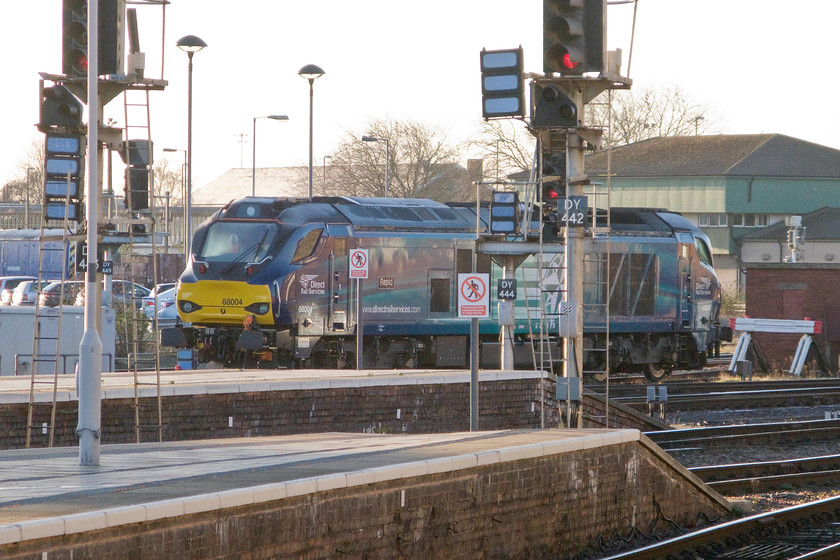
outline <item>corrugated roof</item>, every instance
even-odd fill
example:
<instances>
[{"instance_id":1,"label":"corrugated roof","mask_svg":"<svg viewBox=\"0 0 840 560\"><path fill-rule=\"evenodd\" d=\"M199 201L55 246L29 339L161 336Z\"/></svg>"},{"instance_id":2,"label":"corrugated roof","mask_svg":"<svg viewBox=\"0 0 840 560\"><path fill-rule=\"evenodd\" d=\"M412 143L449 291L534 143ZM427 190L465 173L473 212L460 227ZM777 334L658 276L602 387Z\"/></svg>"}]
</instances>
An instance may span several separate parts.
<instances>
[{"instance_id":1,"label":"corrugated roof","mask_svg":"<svg viewBox=\"0 0 840 560\"><path fill-rule=\"evenodd\" d=\"M298 167L289 167L257 168L255 175L255 184L252 180L252 168L233 168L223 174L207 184L194 188L192 194L193 204L225 204L229 201L252 195L252 183L257 196L286 197L308 197L308 168L303 166ZM321 194L320 184L314 185L315 194Z\"/></svg>"},{"instance_id":2,"label":"corrugated roof","mask_svg":"<svg viewBox=\"0 0 840 560\"><path fill-rule=\"evenodd\" d=\"M836 240L840 234L840 208L823 207L807 214L802 215L802 226L806 228L806 238L813 240ZM782 221L763 228L752 231L741 236L741 240L770 240L777 241L786 239L789 227Z\"/></svg>"},{"instance_id":3,"label":"corrugated roof","mask_svg":"<svg viewBox=\"0 0 840 560\"><path fill-rule=\"evenodd\" d=\"M840 178L840 150L778 134L757 134L751 135L684 136L655 138L612 149L611 171L615 177L658 177L727 176L820 178ZM607 153L602 152L586 157L586 168L588 173L606 173Z\"/></svg>"}]
</instances>

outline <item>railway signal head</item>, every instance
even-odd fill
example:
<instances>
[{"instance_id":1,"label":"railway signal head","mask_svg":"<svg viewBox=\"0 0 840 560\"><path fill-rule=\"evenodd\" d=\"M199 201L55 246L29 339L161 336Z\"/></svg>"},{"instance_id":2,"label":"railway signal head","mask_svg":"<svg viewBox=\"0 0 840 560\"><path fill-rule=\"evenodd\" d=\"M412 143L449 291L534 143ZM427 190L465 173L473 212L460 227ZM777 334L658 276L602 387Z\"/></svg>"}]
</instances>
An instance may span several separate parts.
<instances>
[{"instance_id":1,"label":"railway signal head","mask_svg":"<svg viewBox=\"0 0 840 560\"><path fill-rule=\"evenodd\" d=\"M544 212L550 212L557 209L559 200L564 196L566 176L566 155L565 152L544 155L543 159L542 174L541 178L542 184L541 194Z\"/></svg>"},{"instance_id":2,"label":"railway signal head","mask_svg":"<svg viewBox=\"0 0 840 560\"><path fill-rule=\"evenodd\" d=\"M62 0L62 72L69 78L86 78L88 71L88 1L98 1L98 75L121 73L124 54L123 30L124 26L125 0Z\"/></svg>"},{"instance_id":3,"label":"railway signal head","mask_svg":"<svg viewBox=\"0 0 840 560\"><path fill-rule=\"evenodd\" d=\"M55 127L82 128L83 105L65 86L58 84L43 89L40 107L40 118L37 126L40 131L45 132Z\"/></svg>"},{"instance_id":4,"label":"railway signal head","mask_svg":"<svg viewBox=\"0 0 840 560\"><path fill-rule=\"evenodd\" d=\"M552 84L547 86L537 85L534 89L535 102L531 123L532 128L565 128L578 126L578 111L576 103L557 86Z\"/></svg>"},{"instance_id":5,"label":"railway signal head","mask_svg":"<svg viewBox=\"0 0 840 560\"><path fill-rule=\"evenodd\" d=\"M88 0L62 0L62 72L70 78L82 78L86 76L88 67L87 38L88 34L87 23L87 6Z\"/></svg>"},{"instance_id":6,"label":"railway signal head","mask_svg":"<svg viewBox=\"0 0 840 560\"><path fill-rule=\"evenodd\" d=\"M84 176L84 158L86 147L86 136L79 134L67 133L47 132L45 138L45 157L44 218L48 220L61 220L82 221L81 203L82 193L82 184Z\"/></svg>"},{"instance_id":7,"label":"railway signal head","mask_svg":"<svg viewBox=\"0 0 840 560\"><path fill-rule=\"evenodd\" d=\"M493 191L490 209L490 231L492 234L513 235L519 232L519 224L520 214L518 193L514 191Z\"/></svg>"},{"instance_id":8,"label":"railway signal head","mask_svg":"<svg viewBox=\"0 0 840 560\"><path fill-rule=\"evenodd\" d=\"M605 34L606 0L544 0L543 39L543 65L545 74L556 73L564 75L580 75L586 72L603 72L605 63Z\"/></svg>"},{"instance_id":9,"label":"railway signal head","mask_svg":"<svg viewBox=\"0 0 840 560\"><path fill-rule=\"evenodd\" d=\"M125 152L122 156L127 165L125 177L125 206L131 210L144 210L149 208L149 185L151 174L153 143L148 140L128 140L125 146Z\"/></svg>"},{"instance_id":10,"label":"railway signal head","mask_svg":"<svg viewBox=\"0 0 840 560\"><path fill-rule=\"evenodd\" d=\"M520 47L516 49L493 51L481 50L482 99L482 115L484 119L525 116L525 106L523 76L523 49Z\"/></svg>"}]
</instances>

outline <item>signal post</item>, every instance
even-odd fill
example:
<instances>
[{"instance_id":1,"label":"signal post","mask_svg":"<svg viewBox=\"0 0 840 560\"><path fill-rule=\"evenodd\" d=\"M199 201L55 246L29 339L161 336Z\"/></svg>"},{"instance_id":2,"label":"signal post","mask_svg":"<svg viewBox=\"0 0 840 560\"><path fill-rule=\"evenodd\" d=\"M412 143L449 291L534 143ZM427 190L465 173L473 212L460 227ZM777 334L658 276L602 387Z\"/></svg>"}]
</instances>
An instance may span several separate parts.
<instances>
[{"instance_id":1,"label":"signal post","mask_svg":"<svg viewBox=\"0 0 840 560\"><path fill-rule=\"evenodd\" d=\"M73 240L86 239L89 259L85 273L86 290L84 332L80 345L78 369L79 417L76 432L80 441L79 456L81 465L94 466L99 464L99 437L101 425L101 363L102 349L98 326L99 267L97 246L101 238L99 198L102 194L102 155L105 149L125 151L120 130L102 126L104 105L128 89L163 90L166 81L143 78L142 53L129 52L130 69L124 71L124 30L127 0L62 0L62 74L40 73L42 79L52 81L55 85L41 89L41 113L38 128L46 134L44 221L57 220L77 223ZM82 124L82 106L85 102L88 107L88 125ZM137 32L135 19L128 30L133 38ZM88 178L86 189L82 189L85 173ZM88 163L84 167L85 146Z\"/></svg>"},{"instance_id":2,"label":"signal post","mask_svg":"<svg viewBox=\"0 0 840 560\"><path fill-rule=\"evenodd\" d=\"M537 203L545 226L561 227L564 241L564 283L567 290L560 308L574 316L567 324L572 328L559 334L564 338L564 380L558 380L558 402L565 401L567 426L580 426L579 402L580 386L583 370L583 341L582 316L584 247L585 233L583 220L568 220L557 206L558 200L586 200L585 187L589 184L584 165L585 151L602 147L602 127L586 127L585 122L585 105L601 93L611 89L628 89L632 81L619 75L620 51L606 52L606 16L607 0L543 0L543 74L527 73L514 77L522 67L522 49L507 51L482 51L482 75L483 115L484 119L526 117L522 103L523 79L531 77L529 131L537 137ZM508 254L536 254L526 238L507 249L493 248ZM491 205L491 233L519 234L518 220L510 232L493 231L493 209ZM503 53L519 54L517 64L509 54L506 60Z\"/></svg>"}]
</instances>

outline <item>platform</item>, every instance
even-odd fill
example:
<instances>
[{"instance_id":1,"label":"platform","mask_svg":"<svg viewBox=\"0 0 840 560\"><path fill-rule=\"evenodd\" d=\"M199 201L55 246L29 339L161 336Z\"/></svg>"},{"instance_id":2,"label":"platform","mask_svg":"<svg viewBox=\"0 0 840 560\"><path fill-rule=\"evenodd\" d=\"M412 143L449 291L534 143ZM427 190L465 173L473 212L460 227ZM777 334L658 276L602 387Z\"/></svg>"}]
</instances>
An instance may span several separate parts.
<instances>
[{"instance_id":1,"label":"platform","mask_svg":"<svg viewBox=\"0 0 840 560\"><path fill-rule=\"evenodd\" d=\"M428 516L428 505L418 505L426 499L433 499L439 521L449 516L448 501L440 496L451 496L453 511L462 511L472 519L485 514L483 498L466 504L463 493L471 488L474 495L476 481L487 492L495 519L520 517L505 509L531 511L528 495L541 492L570 477L609 477L600 484L584 483L580 503L615 501L616 494L646 503L645 492L654 492L660 508L676 508L679 503L696 503L695 509L707 514L727 510L726 502L635 430L521 430L433 435L337 434L337 433L149 444L102 445L100 467L80 467L76 447L0 451L0 554L6 557L11 548L31 552L71 544L94 556L108 552L96 547L111 546L129 532L133 540L140 536L169 535L188 527L191 532L204 521L215 536L220 523L236 520L236 528L264 518L268 511L300 517L295 526L314 522L313 532L324 531L324 520L315 522L320 516L330 519L324 539L340 538L339 524L348 522L358 534L343 543L324 543L325 550L333 547L362 546L364 529L382 530L382 507L403 512L396 517ZM616 452L636 463L633 476L623 480L602 471L604 469L627 474L628 464L616 464ZM283 554L294 554L294 536L274 535L284 543ZM675 478L665 483L652 479L646 472L649 462L655 479L667 471ZM311 543L312 535L295 533L299 541ZM560 497L569 496L558 487L549 493ZM347 504L352 502L356 516L348 518ZM248 539L240 546L265 547ZM541 526L533 521L523 520L524 527ZM503 479L508 490L493 489ZM554 471L553 483L541 477ZM641 519L643 506L633 510ZM369 547L379 541L371 536ZM150 551L139 550L137 558Z\"/></svg>"},{"instance_id":2,"label":"platform","mask_svg":"<svg viewBox=\"0 0 840 560\"><path fill-rule=\"evenodd\" d=\"M469 370L350 370L346 369L326 370L303 370L237 369L220 369L168 370L160 371L160 392L162 396L208 394L224 392L238 392L293 390L308 390L402 384L414 385L470 382ZM103 372L101 376L102 398L133 398L135 383L133 372ZM28 402L31 383L29 375L21 376L0 376L0 403ZM553 377L545 372L526 370L480 370L480 382L489 382L501 380L548 379ZM61 374L58 378L57 402L77 400L75 375ZM154 371L143 371L138 374L140 396L156 396L156 375ZM36 386L36 402L51 401L53 388L47 383ZM51 381L52 374L38 377Z\"/></svg>"}]
</instances>

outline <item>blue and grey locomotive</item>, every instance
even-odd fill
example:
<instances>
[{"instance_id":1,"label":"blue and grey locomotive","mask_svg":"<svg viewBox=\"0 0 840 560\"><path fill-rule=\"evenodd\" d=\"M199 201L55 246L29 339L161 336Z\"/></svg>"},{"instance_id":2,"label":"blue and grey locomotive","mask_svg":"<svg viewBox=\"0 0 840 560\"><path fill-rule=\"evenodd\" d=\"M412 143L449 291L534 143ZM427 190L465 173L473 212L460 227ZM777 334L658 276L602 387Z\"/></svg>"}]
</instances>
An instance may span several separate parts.
<instances>
[{"instance_id":1,"label":"blue and grey locomotive","mask_svg":"<svg viewBox=\"0 0 840 560\"><path fill-rule=\"evenodd\" d=\"M456 284L459 273L472 272L477 230L486 232L486 207L476 217L476 208L417 199L374 199L343 197L316 197L312 199L248 197L229 203L196 229L191 258L179 282L176 299L181 320L191 325L165 338L200 349L201 360L240 365L244 357L275 366L356 367L357 314L362 314L364 368L420 367L464 367L468 365L469 319L458 318ZM585 254L583 318L585 370L604 369L607 325L609 316L610 371L642 370L655 379L674 367L701 365L719 339L720 286L714 271L708 237L680 215L660 210L614 209L610 245L597 236L590 237ZM516 367L534 367L532 341L540 328L540 309L557 310L562 289L561 254L549 262L536 263L536 256L526 260L517 271L521 276L513 330ZM479 321L482 365L497 366L500 330L494 309L492 318ZM368 278L357 283L350 276L349 255L356 249L368 250ZM489 255L476 254L476 271L490 273L492 286L502 274ZM557 348L557 334L549 339Z\"/></svg>"}]
</instances>

